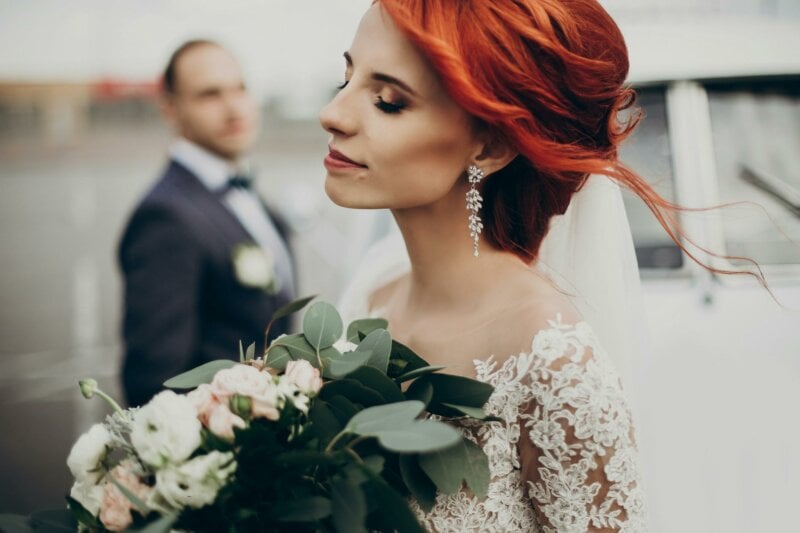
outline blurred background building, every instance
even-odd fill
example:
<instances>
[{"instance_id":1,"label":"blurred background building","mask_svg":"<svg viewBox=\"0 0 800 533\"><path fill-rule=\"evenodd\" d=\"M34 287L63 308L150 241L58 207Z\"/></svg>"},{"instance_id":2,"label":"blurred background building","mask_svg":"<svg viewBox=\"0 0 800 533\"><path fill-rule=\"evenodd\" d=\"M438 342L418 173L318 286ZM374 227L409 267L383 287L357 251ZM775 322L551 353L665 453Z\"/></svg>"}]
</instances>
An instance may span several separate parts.
<instances>
[{"instance_id":1,"label":"blurred background building","mask_svg":"<svg viewBox=\"0 0 800 533\"><path fill-rule=\"evenodd\" d=\"M76 380L92 375L112 394L118 395L120 280L115 259L118 236L130 211L162 167L171 135L159 117L157 97L159 73L172 49L187 38L218 38L238 55L263 106L264 131L254 156L260 190L282 209L295 231L300 290L334 301L364 249L387 220L382 214L347 211L332 205L321 190L326 137L315 117L343 77L345 51L368 0L141 0L76 0L67 4L56 0L0 1L0 383L0 513L60 505L71 481L64 462L73 440L107 412L102 402L82 400ZM604 0L628 36L633 64L630 80L638 86L646 118L622 155L666 195L688 206L752 202L685 218L686 227L703 245L760 261L783 308L750 279L715 279L683 258L642 205L628 198L654 347L639 363L632 392L637 407L654 531L785 531L795 527L793 498L800 475L800 423L794 409L800 402L800 60L800 0Z\"/></svg>"}]
</instances>

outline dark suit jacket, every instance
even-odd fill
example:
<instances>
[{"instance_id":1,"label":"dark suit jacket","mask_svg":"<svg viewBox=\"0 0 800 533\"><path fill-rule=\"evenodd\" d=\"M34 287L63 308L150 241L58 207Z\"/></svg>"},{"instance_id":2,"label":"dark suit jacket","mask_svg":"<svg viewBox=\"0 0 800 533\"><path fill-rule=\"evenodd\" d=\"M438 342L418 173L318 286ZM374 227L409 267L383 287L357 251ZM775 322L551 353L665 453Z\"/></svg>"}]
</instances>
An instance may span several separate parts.
<instances>
[{"instance_id":1,"label":"dark suit jacket","mask_svg":"<svg viewBox=\"0 0 800 533\"><path fill-rule=\"evenodd\" d=\"M173 161L169 165L165 173L135 209L123 234L119 249L119 260L124 279L125 297L123 331L125 346L122 380L128 405L139 405L146 402L161 389L165 380L198 365L219 358L237 359L239 340L247 347L252 341L257 343L257 353L263 353L265 327L274 311L295 297L285 290L273 297L262 290L244 287L235 279L231 252L236 245L254 241L233 214L224 206L219 197L210 191L188 169ZM287 332L288 318L274 323L269 337Z\"/></svg>"}]
</instances>

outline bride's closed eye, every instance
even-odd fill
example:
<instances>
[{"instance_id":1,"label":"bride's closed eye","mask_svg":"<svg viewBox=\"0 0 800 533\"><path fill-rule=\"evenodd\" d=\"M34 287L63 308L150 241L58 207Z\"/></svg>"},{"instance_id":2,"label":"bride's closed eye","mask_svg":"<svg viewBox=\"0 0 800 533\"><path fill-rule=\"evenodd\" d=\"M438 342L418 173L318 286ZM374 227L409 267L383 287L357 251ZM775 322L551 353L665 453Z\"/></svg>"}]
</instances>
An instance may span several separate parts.
<instances>
[{"instance_id":1,"label":"bride's closed eye","mask_svg":"<svg viewBox=\"0 0 800 533\"><path fill-rule=\"evenodd\" d=\"M401 112L405 108L407 104L401 100L399 101L393 102L385 100L382 96L379 95L375 104L376 107L383 112L389 114L396 114Z\"/></svg>"}]
</instances>

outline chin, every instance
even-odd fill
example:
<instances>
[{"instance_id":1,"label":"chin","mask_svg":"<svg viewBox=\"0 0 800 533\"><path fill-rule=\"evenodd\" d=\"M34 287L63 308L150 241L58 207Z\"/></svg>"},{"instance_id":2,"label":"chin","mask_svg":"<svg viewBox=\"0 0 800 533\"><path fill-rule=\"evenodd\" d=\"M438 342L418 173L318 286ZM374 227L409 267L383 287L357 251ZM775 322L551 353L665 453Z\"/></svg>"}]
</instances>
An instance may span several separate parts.
<instances>
[{"instance_id":1,"label":"chin","mask_svg":"<svg viewBox=\"0 0 800 533\"><path fill-rule=\"evenodd\" d=\"M339 178L333 178L327 173L325 181L325 192L332 202L341 207L357 209L370 209L384 206L374 206L369 204L363 193L358 187L353 187L351 183L343 183Z\"/></svg>"}]
</instances>

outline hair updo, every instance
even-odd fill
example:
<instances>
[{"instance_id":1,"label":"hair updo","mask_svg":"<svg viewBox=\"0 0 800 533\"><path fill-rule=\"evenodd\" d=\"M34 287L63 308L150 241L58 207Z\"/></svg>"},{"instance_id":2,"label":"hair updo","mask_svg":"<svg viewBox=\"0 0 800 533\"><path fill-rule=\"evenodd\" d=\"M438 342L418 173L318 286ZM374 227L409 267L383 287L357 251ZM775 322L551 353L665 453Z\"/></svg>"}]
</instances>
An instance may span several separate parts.
<instances>
[{"instance_id":1,"label":"hair updo","mask_svg":"<svg viewBox=\"0 0 800 533\"><path fill-rule=\"evenodd\" d=\"M624 84L629 68L627 48L618 26L596 0L379 0L380 5L433 66L450 96L494 138L509 145L520 154L508 165L483 182L485 236L493 246L512 252L529 262L535 260L553 216L565 212L572 196L592 173L604 174L636 193L648 205L668 234L683 249L674 211L680 208L659 196L646 181L618 161L618 146L637 124L639 112L630 113L628 121L621 121L621 112L634 106L635 92Z\"/></svg>"}]
</instances>

